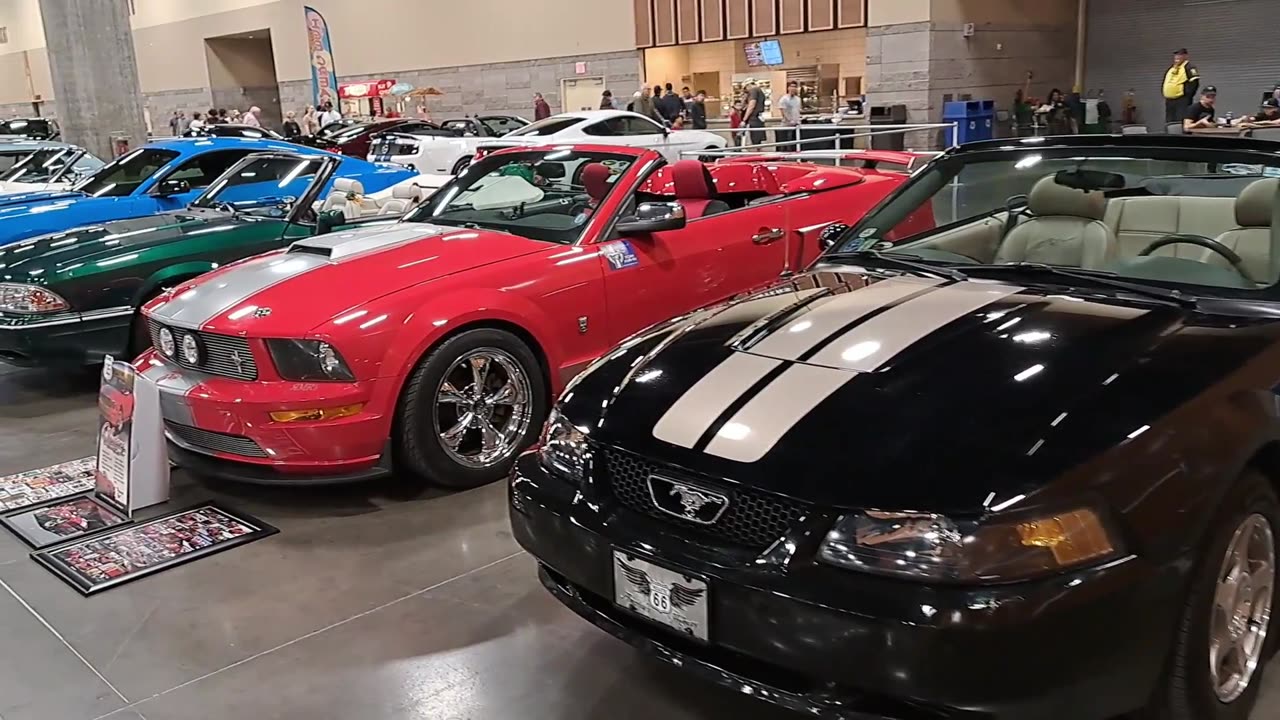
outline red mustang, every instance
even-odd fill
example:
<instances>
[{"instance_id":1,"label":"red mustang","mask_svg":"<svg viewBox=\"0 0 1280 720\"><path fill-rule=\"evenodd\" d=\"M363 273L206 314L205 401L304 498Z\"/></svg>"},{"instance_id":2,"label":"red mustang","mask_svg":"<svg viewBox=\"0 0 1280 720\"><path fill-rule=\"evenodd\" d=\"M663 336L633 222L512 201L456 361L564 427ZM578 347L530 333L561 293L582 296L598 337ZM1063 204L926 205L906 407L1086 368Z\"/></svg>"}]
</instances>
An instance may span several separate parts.
<instances>
[{"instance_id":1,"label":"red mustang","mask_svg":"<svg viewBox=\"0 0 1280 720\"><path fill-rule=\"evenodd\" d=\"M757 289L806 266L819 254L824 227L857 219L906 179L898 173L790 162L667 163L651 150L609 146L559 146L501 151L481 159L400 223L317 235L281 251L236 263L170 290L145 307L155 347L136 361L139 370L159 384L171 453L179 463L205 474L263 483L337 482L376 476L395 468L449 487L471 487L505 477L517 453L535 441L552 399L577 372L628 336L665 319Z\"/></svg>"}]
</instances>

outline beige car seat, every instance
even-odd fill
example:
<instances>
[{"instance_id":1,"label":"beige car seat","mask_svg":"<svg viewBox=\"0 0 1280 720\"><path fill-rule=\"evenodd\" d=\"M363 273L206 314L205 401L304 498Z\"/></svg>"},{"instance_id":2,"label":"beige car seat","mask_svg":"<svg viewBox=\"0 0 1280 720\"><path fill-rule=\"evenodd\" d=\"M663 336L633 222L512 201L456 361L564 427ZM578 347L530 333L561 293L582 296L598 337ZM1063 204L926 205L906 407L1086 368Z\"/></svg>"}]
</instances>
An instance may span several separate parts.
<instances>
[{"instance_id":1,"label":"beige car seat","mask_svg":"<svg viewBox=\"0 0 1280 720\"><path fill-rule=\"evenodd\" d=\"M1005 237L996 254L994 263L1029 262L1097 269L1102 267L1115 256L1117 242L1113 230L1103 222L1107 204L1105 196L1101 191L1082 191L1058 184L1051 175L1039 181L1029 193L1028 208L1033 216L1020 224Z\"/></svg>"},{"instance_id":2,"label":"beige car seat","mask_svg":"<svg viewBox=\"0 0 1280 720\"><path fill-rule=\"evenodd\" d=\"M1253 182L1242 191L1235 203L1235 221L1238 227L1222 234L1216 238L1218 242L1237 253L1243 261L1249 279L1260 283L1271 284L1271 231L1273 208L1280 186L1280 179L1270 178ZM1230 263L1219 254L1206 250L1203 261L1229 267Z\"/></svg>"},{"instance_id":3,"label":"beige car seat","mask_svg":"<svg viewBox=\"0 0 1280 720\"><path fill-rule=\"evenodd\" d=\"M419 188L412 184L401 184L392 188L392 198L384 202L379 212L380 215L400 216L405 214L419 202Z\"/></svg>"}]
</instances>

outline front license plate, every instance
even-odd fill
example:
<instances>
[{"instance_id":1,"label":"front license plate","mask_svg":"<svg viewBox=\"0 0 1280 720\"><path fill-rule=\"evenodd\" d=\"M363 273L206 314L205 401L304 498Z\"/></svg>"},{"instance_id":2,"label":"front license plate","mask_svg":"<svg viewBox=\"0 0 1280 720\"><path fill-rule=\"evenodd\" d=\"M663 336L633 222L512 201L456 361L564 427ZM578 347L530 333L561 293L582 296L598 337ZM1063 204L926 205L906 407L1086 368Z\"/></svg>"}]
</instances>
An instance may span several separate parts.
<instances>
[{"instance_id":1,"label":"front license plate","mask_svg":"<svg viewBox=\"0 0 1280 720\"><path fill-rule=\"evenodd\" d=\"M708 640L708 585L705 580L661 567L630 554L615 550L613 554L616 605L704 642Z\"/></svg>"}]
</instances>

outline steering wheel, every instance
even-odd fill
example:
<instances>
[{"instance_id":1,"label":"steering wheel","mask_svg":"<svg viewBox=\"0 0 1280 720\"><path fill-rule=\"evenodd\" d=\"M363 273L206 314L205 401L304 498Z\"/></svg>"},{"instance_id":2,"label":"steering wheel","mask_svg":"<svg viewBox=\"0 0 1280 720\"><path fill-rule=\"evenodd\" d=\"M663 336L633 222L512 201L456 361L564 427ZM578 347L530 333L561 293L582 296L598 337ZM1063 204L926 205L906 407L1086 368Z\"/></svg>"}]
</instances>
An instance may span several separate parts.
<instances>
[{"instance_id":1,"label":"steering wheel","mask_svg":"<svg viewBox=\"0 0 1280 720\"><path fill-rule=\"evenodd\" d=\"M1186 233L1175 233L1163 237L1153 242L1139 253L1139 257L1151 256L1157 249L1176 244L1190 244L1210 250L1227 260L1234 270L1247 280L1253 283L1260 283L1259 279L1252 276L1246 267L1243 260L1236 252L1214 239L1204 236Z\"/></svg>"}]
</instances>

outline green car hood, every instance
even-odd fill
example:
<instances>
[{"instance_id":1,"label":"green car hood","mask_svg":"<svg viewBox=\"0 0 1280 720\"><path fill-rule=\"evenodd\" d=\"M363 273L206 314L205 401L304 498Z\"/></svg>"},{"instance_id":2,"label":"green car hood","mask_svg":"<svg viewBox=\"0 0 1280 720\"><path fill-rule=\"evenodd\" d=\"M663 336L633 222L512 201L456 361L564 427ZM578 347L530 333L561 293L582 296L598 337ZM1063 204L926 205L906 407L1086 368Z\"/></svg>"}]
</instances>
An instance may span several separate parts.
<instances>
[{"instance_id":1,"label":"green car hood","mask_svg":"<svg viewBox=\"0 0 1280 720\"><path fill-rule=\"evenodd\" d=\"M233 215L222 210L189 208L180 211L92 225L30 239L0 248L0 281L17 282L54 286L63 281L103 273L118 274L131 266L153 262L173 254L174 244L183 243L181 255L199 255L202 246L211 248L227 239L223 233L259 223L269 223L279 228L280 221Z\"/></svg>"}]
</instances>

